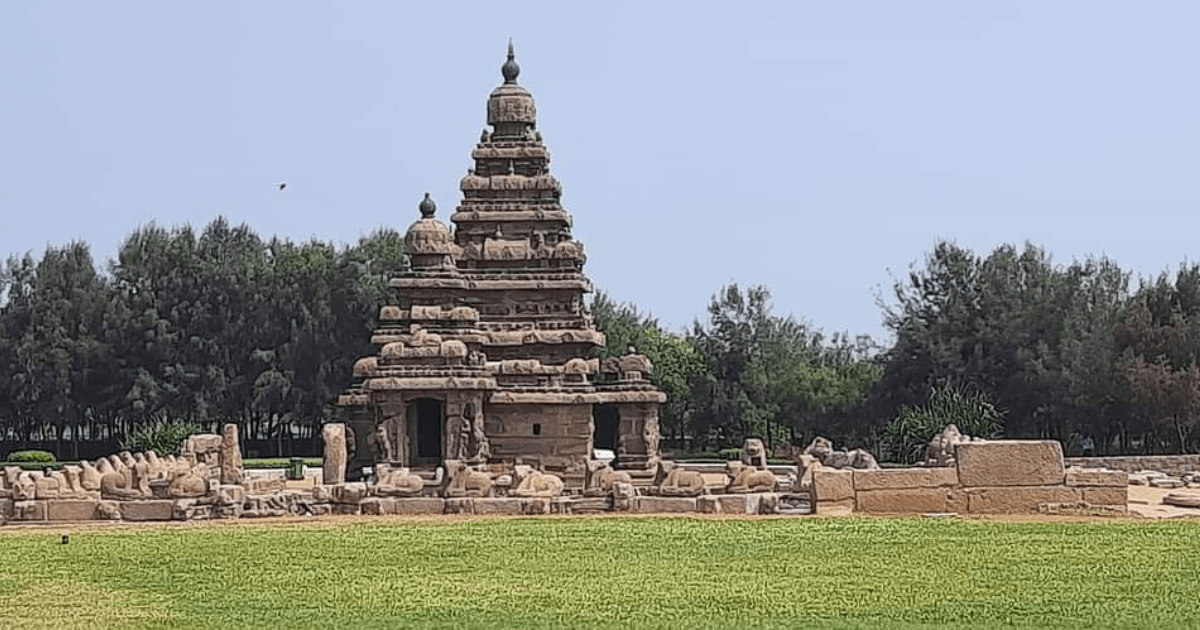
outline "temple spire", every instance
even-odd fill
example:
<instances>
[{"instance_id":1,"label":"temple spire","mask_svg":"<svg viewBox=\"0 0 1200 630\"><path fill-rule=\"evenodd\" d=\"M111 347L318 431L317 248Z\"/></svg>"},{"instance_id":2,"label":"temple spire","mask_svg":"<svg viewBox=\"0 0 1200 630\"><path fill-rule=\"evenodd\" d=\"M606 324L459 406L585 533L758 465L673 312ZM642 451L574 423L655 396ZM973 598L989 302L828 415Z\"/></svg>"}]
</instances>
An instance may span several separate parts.
<instances>
[{"instance_id":1,"label":"temple spire","mask_svg":"<svg viewBox=\"0 0 1200 630\"><path fill-rule=\"evenodd\" d=\"M516 79L521 69L515 60L515 55L511 36L508 45L507 59L502 68L502 75L506 83L516 83Z\"/></svg>"}]
</instances>

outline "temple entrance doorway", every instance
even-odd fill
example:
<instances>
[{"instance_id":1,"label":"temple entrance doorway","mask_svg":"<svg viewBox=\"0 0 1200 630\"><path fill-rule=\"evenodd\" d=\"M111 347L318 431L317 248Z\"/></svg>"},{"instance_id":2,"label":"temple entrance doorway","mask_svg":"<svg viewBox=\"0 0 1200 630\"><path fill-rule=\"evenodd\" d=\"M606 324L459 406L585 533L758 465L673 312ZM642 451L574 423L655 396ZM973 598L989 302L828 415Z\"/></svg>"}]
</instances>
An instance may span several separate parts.
<instances>
[{"instance_id":1,"label":"temple entrance doorway","mask_svg":"<svg viewBox=\"0 0 1200 630\"><path fill-rule=\"evenodd\" d=\"M430 398L422 398L409 403L407 413L409 421L409 435L411 436L412 462L416 465L425 465L436 466L442 464L443 452L444 404L441 400Z\"/></svg>"},{"instance_id":2,"label":"temple entrance doorway","mask_svg":"<svg viewBox=\"0 0 1200 630\"><path fill-rule=\"evenodd\" d=\"M618 445L618 431L620 418L618 406L614 404L599 404L594 407L594 425L593 448L612 451L615 455Z\"/></svg>"}]
</instances>

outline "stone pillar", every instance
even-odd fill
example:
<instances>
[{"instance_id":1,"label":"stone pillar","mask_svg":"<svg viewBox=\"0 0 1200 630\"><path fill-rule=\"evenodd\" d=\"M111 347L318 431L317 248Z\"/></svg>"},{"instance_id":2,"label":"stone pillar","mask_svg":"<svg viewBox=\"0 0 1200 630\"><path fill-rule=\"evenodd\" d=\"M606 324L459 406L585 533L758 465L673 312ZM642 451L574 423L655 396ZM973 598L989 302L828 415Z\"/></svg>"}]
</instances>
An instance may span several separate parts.
<instances>
[{"instance_id":1,"label":"stone pillar","mask_svg":"<svg viewBox=\"0 0 1200 630\"><path fill-rule=\"evenodd\" d=\"M243 465L240 447L239 432L237 424L224 424L222 436L221 453L221 467L220 472L221 484L232 485L240 484L243 479Z\"/></svg>"},{"instance_id":2,"label":"stone pillar","mask_svg":"<svg viewBox=\"0 0 1200 630\"><path fill-rule=\"evenodd\" d=\"M327 423L322 430L322 436L324 444L323 479L323 483L327 485L341 484L345 482L345 475L347 459L347 450L345 432L345 425L341 423Z\"/></svg>"}]
</instances>

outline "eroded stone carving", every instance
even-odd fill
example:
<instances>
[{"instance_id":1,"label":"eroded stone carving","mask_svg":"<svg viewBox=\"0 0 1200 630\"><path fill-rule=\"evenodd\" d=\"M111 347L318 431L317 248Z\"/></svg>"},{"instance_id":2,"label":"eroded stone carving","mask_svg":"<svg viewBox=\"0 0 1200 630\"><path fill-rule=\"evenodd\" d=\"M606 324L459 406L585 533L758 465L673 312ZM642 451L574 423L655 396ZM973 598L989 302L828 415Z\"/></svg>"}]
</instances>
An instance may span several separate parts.
<instances>
[{"instance_id":1,"label":"eroded stone carving","mask_svg":"<svg viewBox=\"0 0 1200 630\"><path fill-rule=\"evenodd\" d=\"M959 444L971 442L972 438L961 433L955 424L949 424L931 439L926 451L925 466L938 467L954 466L956 461L956 449Z\"/></svg>"},{"instance_id":2,"label":"eroded stone carving","mask_svg":"<svg viewBox=\"0 0 1200 630\"><path fill-rule=\"evenodd\" d=\"M241 482L243 474L241 451L237 424L224 424L222 436L220 472L220 479L222 484L236 484Z\"/></svg>"},{"instance_id":3,"label":"eroded stone carving","mask_svg":"<svg viewBox=\"0 0 1200 630\"><path fill-rule=\"evenodd\" d=\"M855 449L851 451L835 450L831 441L823 437L816 437L805 450L803 454L812 455L825 467L839 469L851 468L869 470L874 470L880 468L874 456L862 449Z\"/></svg>"},{"instance_id":4,"label":"eroded stone carving","mask_svg":"<svg viewBox=\"0 0 1200 630\"><path fill-rule=\"evenodd\" d=\"M322 437L324 444L323 479L324 484L340 484L345 482L345 474L347 459L347 447L345 427L342 423L327 423L322 429Z\"/></svg>"}]
</instances>

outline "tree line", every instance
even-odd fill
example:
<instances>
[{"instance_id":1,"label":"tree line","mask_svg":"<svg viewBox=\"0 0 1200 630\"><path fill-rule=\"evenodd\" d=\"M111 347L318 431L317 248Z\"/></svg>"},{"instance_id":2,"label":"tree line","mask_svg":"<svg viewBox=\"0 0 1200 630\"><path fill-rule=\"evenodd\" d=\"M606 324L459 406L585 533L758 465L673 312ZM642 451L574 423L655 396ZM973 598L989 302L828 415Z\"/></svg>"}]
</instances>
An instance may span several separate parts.
<instances>
[{"instance_id":1,"label":"tree line","mask_svg":"<svg viewBox=\"0 0 1200 630\"><path fill-rule=\"evenodd\" d=\"M402 262L403 236L382 228L348 247L315 240L299 243L277 238L262 239L245 225L235 226L219 217L197 234L190 226L168 229L152 224L130 233L105 269L98 269L85 242L47 248L39 260L30 255L8 257L0 276L0 440L11 445L53 442L60 457L78 453L80 442L122 440L147 425L185 423L210 432L224 422L238 422L246 439L286 441L312 438L321 422L332 416L334 397L349 383L352 361L372 350L369 340L375 316L386 295L387 278Z\"/></svg>"},{"instance_id":2,"label":"tree line","mask_svg":"<svg viewBox=\"0 0 1200 630\"><path fill-rule=\"evenodd\" d=\"M667 330L650 314L601 292L591 298L590 309L609 342L602 355L623 354L630 345L652 359L655 382L669 394L660 416L665 447L682 454L736 447L747 437L762 437L772 446L803 445L817 435L871 450L882 459L911 462L932 433L951 421L990 437L1059 439L1072 451L1098 454L1196 452L1200 435L1200 265L1183 263L1176 273L1138 281L1109 258L1088 258L1060 266L1040 247L1004 245L983 256L950 242L940 242L877 300L890 339L885 348L868 337L826 332L802 320L774 312L767 287L729 284L713 294L706 316L682 331ZM224 422L238 422L246 439L279 442L312 441L322 423L336 417L333 400L349 384L352 361L372 351L369 339L380 306L388 301L387 279L403 264L403 235L380 228L352 245L260 238L252 229L217 218L198 233L190 227L141 226L123 241L115 258L99 269L83 241L46 249L42 256L10 256L0 270L0 445L53 442L59 456L77 455L81 443L120 440L148 428L181 421L209 431Z\"/></svg>"},{"instance_id":3,"label":"tree line","mask_svg":"<svg viewBox=\"0 0 1200 630\"><path fill-rule=\"evenodd\" d=\"M931 436L952 421L978 436L1060 440L1071 454L1179 453L1200 449L1200 265L1185 263L1176 271L1131 283L1132 274L1107 257L1088 258L1059 266L1041 247L1003 245L984 256L944 240L877 299L891 343L882 348L865 336L852 339L843 333L829 335L788 315L773 314L766 287L725 286L711 298L707 318L683 333L669 333L633 305L616 303L601 293L592 310L610 338L608 353L634 344L655 362L655 378L671 397L662 414L669 445L687 452L738 445L743 437L759 436L773 443L800 445L821 434L838 443L866 448L885 460L914 462Z\"/></svg>"}]
</instances>

